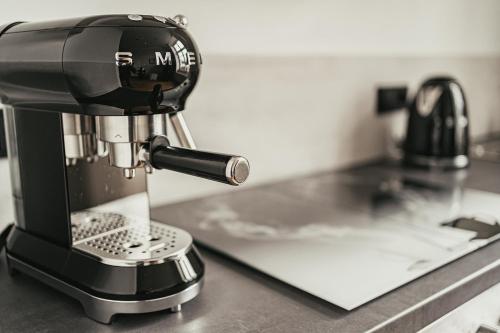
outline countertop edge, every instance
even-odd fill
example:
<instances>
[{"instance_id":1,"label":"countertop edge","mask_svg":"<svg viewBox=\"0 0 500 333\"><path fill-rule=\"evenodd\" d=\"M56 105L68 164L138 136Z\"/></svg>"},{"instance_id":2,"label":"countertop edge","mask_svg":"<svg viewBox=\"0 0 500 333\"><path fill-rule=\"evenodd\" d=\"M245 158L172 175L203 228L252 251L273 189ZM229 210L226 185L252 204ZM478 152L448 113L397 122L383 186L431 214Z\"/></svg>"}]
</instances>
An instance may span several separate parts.
<instances>
[{"instance_id":1,"label":"countertop edge","mask_svg":"<svg viewBox=\"0 0 500 333\"><path fill-rule=\"evenodd\" d=\"M422 329L493 286L500 282L500 258L442 290L425 299L367 331L367 333L396 332L417 331Z\"/></svg>"}]
</instances>

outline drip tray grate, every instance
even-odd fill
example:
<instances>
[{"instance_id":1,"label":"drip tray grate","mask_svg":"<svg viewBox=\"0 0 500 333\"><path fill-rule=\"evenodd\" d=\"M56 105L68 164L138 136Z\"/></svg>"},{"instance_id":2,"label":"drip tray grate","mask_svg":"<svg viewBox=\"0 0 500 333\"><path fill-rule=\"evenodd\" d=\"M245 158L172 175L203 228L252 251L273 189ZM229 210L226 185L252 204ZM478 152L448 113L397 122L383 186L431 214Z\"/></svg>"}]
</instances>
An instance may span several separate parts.
<instances>
[{"instance_id":1,"label":"drip tray grate","mask_svg":"<svg viewBox=\"0 0 500 333\"><path fill-rule=\"evenodd\" d=\"M83 211L72 214L72 224L73 248L80 250L98 258L102 261L111 265L128 266L146 265L158 263L184 255L190 248L192 244L192 238L190 234L181 229L156 222L128 217L117 213L103 212Z\"/></svg>"}]
</instances>

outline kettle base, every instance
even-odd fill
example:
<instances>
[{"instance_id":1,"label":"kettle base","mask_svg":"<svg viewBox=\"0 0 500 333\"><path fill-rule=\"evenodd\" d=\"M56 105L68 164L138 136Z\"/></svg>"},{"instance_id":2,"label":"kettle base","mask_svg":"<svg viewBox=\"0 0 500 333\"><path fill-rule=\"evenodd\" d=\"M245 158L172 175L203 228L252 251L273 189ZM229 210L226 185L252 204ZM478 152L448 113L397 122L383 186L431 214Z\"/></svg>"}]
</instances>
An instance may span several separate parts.
<instances>
[{"instance_id":1,"label":"kettle base","mask_svg":"<svg viewBox=\"0 0 500 333\"><path fill-rule=\"evenodd\" d=\"M467 155L459 155L452 157L438 157L440 158L430 156L410 154L405 154L403 161L405 165L410 165L419 167L432 168L455 169L460 169L468 167L470 163L469 159Z\"/></svg>"}]
</instances>

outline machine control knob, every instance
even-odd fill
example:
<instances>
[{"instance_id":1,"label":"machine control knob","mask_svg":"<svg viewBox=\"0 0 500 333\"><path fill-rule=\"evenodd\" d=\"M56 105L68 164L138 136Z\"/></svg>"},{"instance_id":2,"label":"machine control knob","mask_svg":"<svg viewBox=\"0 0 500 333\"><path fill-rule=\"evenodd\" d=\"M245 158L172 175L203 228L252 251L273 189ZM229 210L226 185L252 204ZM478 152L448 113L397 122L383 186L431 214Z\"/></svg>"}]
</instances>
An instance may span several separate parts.
<instances>
[{"instance_id":1,"label":"machine control knob","mask_svg":"<svg viewBox=\"0 0 500 333\"><path fill-rule=\"evenodd\" d=\"M181 14L179 14L175 16L174 15L173 19L177 24L185 28L189 27L188 26L188 21L187 17Z\"/></svg>"},{"instance_id":2,"label":"machine control knob","mask_svg":"<svg viewBox=\"0 0 500 333\"><path fill-rule=\"evenodd\" d=\"M128 19L134 21L140 21L144 18L140 15L134 14L130 14L129 16L128 14Z\"/></svg>"}]
</instances>

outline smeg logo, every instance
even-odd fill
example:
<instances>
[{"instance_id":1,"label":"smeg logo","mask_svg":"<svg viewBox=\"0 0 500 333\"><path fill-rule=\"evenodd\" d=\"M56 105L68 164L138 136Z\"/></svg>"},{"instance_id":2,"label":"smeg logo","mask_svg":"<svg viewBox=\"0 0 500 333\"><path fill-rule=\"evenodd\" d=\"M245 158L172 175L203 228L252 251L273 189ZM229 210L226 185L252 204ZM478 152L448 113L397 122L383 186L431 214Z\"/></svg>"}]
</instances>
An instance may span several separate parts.
<instances>
[{"instance_id":1,"label":"smeg logo","mask_svg":"<svg viewBox=\"0 0 500 333\"><path fill-rule=\"evenodd\" d=\"M115 55L115 62L117 66L128 66L133 64L133 60L132 58L133 54L130 52L116 52Z\"/></svg>"},{"instance_id":2,"label":"smeg logo","mask_svg":"<svg viewBox=\"0 0 500 333\"><path fill-rule=\"evenodd\" d=\"M115 64L118 66L129 66L133 64L133 52L115 52ZM155 60L157 66L161 66L172 65L172 53L167 51L168 52L155 52L154 56ZM178 54L181 56L180 59L184 66L188 66L192 65L196 63L196 57L194 52L185 52L185 54Z\"/></svg>"}]
</instances>

